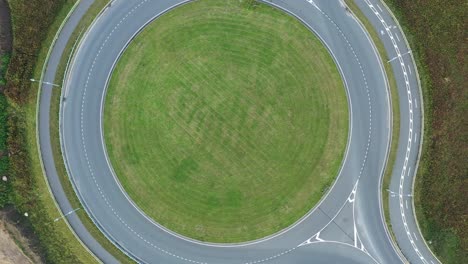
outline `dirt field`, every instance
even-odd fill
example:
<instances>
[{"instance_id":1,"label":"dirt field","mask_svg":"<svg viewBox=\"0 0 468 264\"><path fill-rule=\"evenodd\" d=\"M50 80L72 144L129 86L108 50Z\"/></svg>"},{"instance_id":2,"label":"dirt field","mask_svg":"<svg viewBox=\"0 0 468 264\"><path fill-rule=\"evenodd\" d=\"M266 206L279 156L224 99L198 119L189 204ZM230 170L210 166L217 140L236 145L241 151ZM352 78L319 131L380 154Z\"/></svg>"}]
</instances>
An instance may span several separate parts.
<instances>
[{"instance_id":1,"label":"dirt field","mask_svg":"<svg viewBox=\"0 0 468 264\"><path fill-rule=\"evenodd\" d=\"M0 220L0 264L4 264L11 263L19 264L32 263L32 262L29 258L25 256L21 250L16 244L14 240L10 235L8 229L11 227L6 228L9 225Z\"/></svg>"},{"instance_id":2,"label":"dirt field","mask_svg":"<svg viewBox=\"0 0 468 264\"><path fill-rule=\"evenodd\" d=\"M37 246L38 242L34 237L31 230L28 228L24 221L24 217L16 212L10 205L0 210L0 264L9 263L21 264L26 263L44 263L44 259L39 256L40 252Z\"/></svg>"}]
</instances>

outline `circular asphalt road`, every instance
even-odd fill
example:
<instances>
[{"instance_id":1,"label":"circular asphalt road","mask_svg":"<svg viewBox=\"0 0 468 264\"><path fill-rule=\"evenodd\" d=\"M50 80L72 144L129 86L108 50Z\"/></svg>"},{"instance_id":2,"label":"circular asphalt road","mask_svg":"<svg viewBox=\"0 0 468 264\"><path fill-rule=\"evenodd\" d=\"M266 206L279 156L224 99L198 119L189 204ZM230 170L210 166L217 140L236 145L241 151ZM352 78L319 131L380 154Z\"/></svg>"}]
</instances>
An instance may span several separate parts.
<instances>
[{"instance_id":1,"label":"circular asphalt road","mask_svg":"<svg viewBox=\"0 0 468 264\"><path fill-rule=\"evenodd\" d=\"M320 203L294 225L278 233L266 238L241 244L209 244L182 237L160 226L147 217L133 204L119 184L107 157L102 131L102 113L107 83L117 60L128 44L142 28L163 13L185 2L181 0L115 0L92 25L79 44L70 66L66 81L63 88L60 118L60 130L63 152L70 178L85 209L104 234L117 246L136 261L144 263L360 263L400 263L402 260L390 240L382 214L380 186L387 158L391 131L390 99L382 63L366 33L339 1L306 0L302 1L264 1L300 19L322 41L337 64L346 87L350 109L350 126L347 149L337 180Z\"/></svg>"}]
</instances>

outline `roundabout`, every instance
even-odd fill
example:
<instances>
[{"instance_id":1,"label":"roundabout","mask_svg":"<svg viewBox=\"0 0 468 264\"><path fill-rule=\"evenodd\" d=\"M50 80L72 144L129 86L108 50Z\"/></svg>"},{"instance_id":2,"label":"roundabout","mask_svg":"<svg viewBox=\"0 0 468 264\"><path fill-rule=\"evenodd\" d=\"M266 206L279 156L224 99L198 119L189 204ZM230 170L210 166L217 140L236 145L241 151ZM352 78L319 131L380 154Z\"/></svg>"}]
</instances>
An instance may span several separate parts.
<instances>
[{"instance_id":1,"label":"roundabout","mask_svg":"<svg viewBox=\"0 0 468 264\"><path fill-rule=\"evenodd\" d=\"M388 95L382 69L376 75L374 69L381 69L375 50L367 48L370 44L359 27L349 27L353 34L345 35L340 27L320 9L307 2L295 3L290 6L286 4L277 7L301 20L325 46L338 67L347 91L351 126L348 135L348 145L337 179L326 195L316 207L290 226L280 232L262 239L240 244L220 244L206 243L180 236L152 220L137 207L119 183L108 158L104 142L103 121L105 89L111 78L111 74L119 58L134 38L150 23L162 14L186 2L143 1L136 3L116 0L102 15L85 35L71 63L70 74L62 95L67 99L62 104L62 142L70 176L85 208L105 233L127 253L140 262L179 263L181 259L198 263L246 263L281 261L281 256L292 254L297 249L326 241L344 243L353 247L342 247L341 254L347 255L352 248L364 252L370 263L375 259L398 259L379 218L369 217L365 215L380 215L378 193L379 178L373 175L381 175L386 157L389 137L388 124L389 120ZM365 236L354 227L364 225L356 219L374 220L375 224L367 223L373 236ZM354 202L366 203L367 210L354 212ZM347 225L336 226L340 212L345 213L341 221ZM307 10L307 16L300 16L299 8ZM388 246L371 247L382 243ZM331 8L332 12L346 12ZM368 162L370 156L373 162Z\"/></svg>"},{"instance_id":2,"label":"roundabout","mask_svg":"<svg viewBox=\"0 0 468 264\"><path fill-rule=\"evenodd\" d=\"M320 41L300 22L278 10L263 4L250 9L234 1L205 1L187 3L159 17L138 34L123 53L113 72L105 98L104 117L104 132L107 152L116 175L125 190L136 205L157 223L179 234L198 240L214 242L241 242L258 239L279 231L294 223L314 207L337 174L345 151L348 127L347 99L340 75L330 55Z\"/></svg>"},{"instance_id":3,"label":"roundabout","mask_svg":"<svg viewBox=\"0 0 468 264\"><path fill-rule=\"evenodd\" d=\"M136 3L118 0L109 7L84 36L71 63L70 74L62 95L67 99L62 104L62 142L70 176L85 208L105 234L128 254L140 262L178 263L182 260L198 263L248 263L281 261L281 257L288 254L294 259L294 251L328 241L349 244L337 253L346 255L354 250L363 251L371 263L376 259L398 259L379 218L365 215L379 215L378 188L379 178L373 175L381 175L386 157L389 135L388 126L389 100L382 69L376 75L374 69L381 69L375 50L367 48L370 44L360 28L350 28L353 34L345 35L340 27L320 9L307 2L277 6L302 21L325 45L337 65L347 90L351 125L348 137L348 146L337 179L326 195L316 207L291 226L272 236L246 243L236 244L219 244L205 243L180 236L152 220L137 207L119 183L108 158L104 142L103 125L105 90L118 59L132 41L145 27L160 15L186 2L143 1ZM365 224L355 220L364 219L373 236L366 236L355 227ZM354 203L365 203L368 210L355 212ZM300 16L298 8L307 9L307 16ZM333 9L334 13L346 11ZM337 226L339 217L343 223ZM376 224L368 223L373 218ZM380 244L389 246L373 247ZM367 162L370 156L373 162Z\"/></svg>"},{"instance_id":4,"label":"roundabout","mask_svg":"<svg viewBox=\"0 0 468 264\"><path fill-rule=\"evenodd\" d=\"M349 127L346 150L336 180L315 207L293 224L273 235L245 243L229 244L209 243L181 236L154 221L136 206L121 185L113 169L106 150L103 123L105 91L119 57L135 37L152 21L186 1L127 1L115 0L102 13L84 35L72 60L62 92L60 127L62 149L69 176L82 205L96 225L119 249L138 262L143 263L309 263L314 260L318 263L340 262L359 263L399 263L405 261L392 244L383 218L380 187L388 152L390 136L390 100L382 65L369 38L359 24L338 1L269 1L265 2L298 19L321 41L333 58L345 86L349 109ZM75 215L70 215L68 219L75 230L94 254L109 264L116 261L82 230ZM412 247L420 254L412 236L408 234ZM406 187L403 176L400 185L400 195ZM409 145L404 166L405 171L411 147ZM408 90L410 111L412 115L411 94ZM410 133L413 133L413 118L411 114ZM47 120L40 111L40 120ZM405 72L406 87L409 82ZM41 145L47 144L40 138Z\"/></svg>"}]
</instances>

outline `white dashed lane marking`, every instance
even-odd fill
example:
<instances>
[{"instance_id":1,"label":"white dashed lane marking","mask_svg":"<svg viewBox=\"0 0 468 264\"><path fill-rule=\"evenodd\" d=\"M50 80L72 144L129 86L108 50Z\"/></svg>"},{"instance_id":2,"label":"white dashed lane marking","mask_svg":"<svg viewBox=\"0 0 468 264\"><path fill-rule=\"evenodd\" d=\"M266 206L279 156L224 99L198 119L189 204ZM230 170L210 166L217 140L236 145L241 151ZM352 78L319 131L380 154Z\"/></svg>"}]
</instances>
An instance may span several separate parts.
<instances>
[{"instance_id":1,"label":"white dashed lane marking","mask_svg":"<svg viewBox=\"0 0 468 264\"><path fill-rule=\"evenodd\" d=\"M112 206L97 181L88 156L84 132L84 125L83 118L84 120L85 99L87 92L88 85L91 74L92 75L97 59L100 55L104 47L119 26L128 19L133 12L149 0L143 0L126 14L114 27L101 45L93 61L86 80L84 91L82 96L80 121L81 131L81 139L83 146L87 166L93 180L102 198L118 220L129 230L136 236L152 247L168 255L187 262L203 264L204 262L196 261L182 257L159 247L150 242L141 234L137 232L130 226L126 223ZM368 99L369 113L369 126L368 137L365 155L364 155L358 179L362 175L368 155L372 132L372 108L369 89L366 76L365 75L361 64L352 46L342 31L338 26L326 13L322 12L316 4L311 0L307 0L312 4L330 21L339 32L347 44L350 50L358 63L364 82ZM247 263L251 264L260 263L268 261L291 252L298 247L294 247L267 258ZM400 60L401 58L400 52L398 52Z\"/></svg>"},{"instance_id":2,"label":"white dashed lane marking","mask_svg":"<svg viewBox=\"0 0 468 264\"><path fill-rule=\"evenodd\" d=\"M129 230L135 235L147 244L156 249L166 254L171 256L191 263L204 264L203 262L196 261L179 256L161 248L148 241L144 238L125 222L120 216L114 209L107 198L97 181L95 175L94 171L90 163L88 155L84 133L84 124L83 120L85 104L85 99L89 82L90 77L92 74L97 60L102 50L114 32L128 17L130 15L143 4L149 0L143 0L129 11L114 27L101 45L93 61L86 80L84 90L82 97L80 118L81 134L81 138L86 161L88 169L95 184L102 198L118 220Z\"/></svg>"},{"instance_id":3,"label":"white dashed lane marking","mask_svg":"<svg viewBox=\"0 0 468 264\"><path fill-rule=\"evenodd\" d=\"M407 222L404 211L403 202L403 188L405 177L406 171L408 164L412 143L413 129L413 113L411 88L405 63L404 64L403 55L401 53L399 48L388 25L381 15L369 0L364 0L369 7L374 13L377 17L386 30L389 37L398 56L394 59L398 58L404 78L407 92L409 111L409 127L407 147L403 167L401 173L399 188L399 201L401 218L408 238L414 250L423 263L428 263L417 247L411 234L409 230ZM410 53L411 51L406 52Z\"/></svg>"},{"instance_id":4,"label":"white dashed lane marking","mask_svg":"<svg viewBox=\"0 0 468 264\"><path fill-rule=\"evenodd\" d=\"M399 37L397 33L395 33L395 36L399 42L400 42L400 41Z\"/></svg>"}]
</instances>

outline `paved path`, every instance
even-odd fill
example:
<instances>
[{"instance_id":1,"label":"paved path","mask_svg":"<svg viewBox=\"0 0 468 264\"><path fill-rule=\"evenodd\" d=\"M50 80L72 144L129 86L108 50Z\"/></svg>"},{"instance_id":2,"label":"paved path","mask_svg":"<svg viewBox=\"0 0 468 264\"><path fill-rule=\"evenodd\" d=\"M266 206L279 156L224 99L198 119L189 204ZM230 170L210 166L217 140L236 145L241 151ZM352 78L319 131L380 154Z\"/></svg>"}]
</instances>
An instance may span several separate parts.
<instances>
[{"instance_id":1,"label":"paved path","mask_svg":"<svg viewBox=\"0 0 468 264\"><path fill-rule=\"evenodd\" d=\"M102 108L106 85L114 64L128 43L141 28L162 13L185 1L171 0L115 0L87 33L80 44L71 65L70 74L62 91L61 122L60 130L63 150L72 182L85 209L103 232L120 248L139 262L152 263L310 263L350 262L359 263L398 263L402 261L391 242L382 217L380 185L387 156L390 138L390 100L382 64L365 32L339 1L317 0L279 1L267 1L302 20L325 44L336 61L346 85L349 100L351 125L346 155L336 182L321 202L292 227L265 239L237 245L206 244L179 236L151 221L129 200L116 179L108 160L102 135ZM54 194L63 212L67 212L71 209L58 181L52 159L48 129L48 114L50 103L50 86L44 86L41 96L39 121L40 142L45 168ZM416 162L418 144L412 144L408 155L404 143L415 136L420 134L420 116L414 115L413 100L405 99L408 104L402 103L402 133L397 167L404 163L405 175L409 169L409 162ZM69 220L75 231L89 248L106 263L115 261L89 234L76 216L70 215ZM405 78L412 86L411 91L419 96L419 89L414 75L403 74L403 65L397 77L402 98L407 94ZM57 42L50 60L44 81L52 81L57 63L64 46ZM74 27L73 21L82 15L91 1L82 1L60 35L64 40ZM411 258L409 249L416 247L424 259L431 261L431 255L423 250L424 246L413 242L402 251ZM397 193L402 193L400 201L405 197L411 176L405 176L403 184ZM392 221L401 211L400 202L396 207L392 205ZM391 39L382 38L388 51L394 48ZM361 7L367 15L373 10L368 6ZM408 221L414 219L411 212L407 215ZM397 232L398 241L405 237ZM402 41L401 55L405 45ZM412 68L412 61L406 62Z\"/></svg>"},{"instance_id":2,"label":"paved path","mask_svg":"<svg viewBox=\"0 0 468 264\"><path fill-rule=\"evenodd\" d=\"M357 1L359 7L365 14L375 29L380 32L380 36L390 57L390 61L385 63L391 63L394 74L398 85L401 117L400 124L400 136L398 144L398 153L393 172L390 188L385 196L389 194L391 222L398 244L406 258L412 263L434 264L439 262L428 248L417 227L412 196L413 192L413 182L416 175L421 144L422 130L422 98L417 73L411 51L405 38L397 23L381 1L372 0Z\"/></svg>"},{"instance_id":3,"label":"paved path","mask_svg":"<svg viewBox=\"0 0 468 264\"><path fill-rule=\"evenodd\" d=\"M53 157L49 130L50 128L50 108L52 93L52 89L58 89L51 85L43 84L41 88L38 118L39 145L43 164L49 184L51 190L63 214L65 214L74 210L71 206L63 190L57 173ZM93 2L93 0L82 0L63 27L51 51L44 75L43 81L54 83L57 68L67 43L82 17L86 12ZM106 263L117 263L114 257L104 250L100 244L95 240L84 226L76 214L71 214L66 217L70 225L83 243L100 259Z\"/></svg>"}]
</instances>

